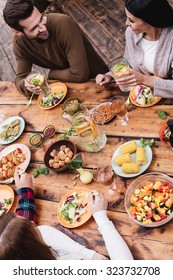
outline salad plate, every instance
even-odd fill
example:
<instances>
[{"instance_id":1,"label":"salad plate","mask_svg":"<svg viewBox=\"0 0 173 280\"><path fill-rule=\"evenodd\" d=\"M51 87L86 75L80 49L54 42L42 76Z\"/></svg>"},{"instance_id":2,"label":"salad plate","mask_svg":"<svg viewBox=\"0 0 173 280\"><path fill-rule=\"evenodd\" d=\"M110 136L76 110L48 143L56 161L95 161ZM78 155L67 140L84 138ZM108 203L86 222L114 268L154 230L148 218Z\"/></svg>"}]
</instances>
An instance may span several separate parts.
<instances>
[{"instance_id":1,"label":"salad plate","mask_svg":"<svg viewBox=\"0 0 173 280\"><path fill-rule=\"evenodd\" d=\"M14 192L12 188L7 185L1 185L0 188L0 216L9 211L13 203L14 199Z\"/></svg>"},{"instance_id":2,"label":"salad plate","mask_svg":"<svg viewBox=\"0 0 173 280\"><path fill-rule=\"evenodd\" d=\"M66 193L62 198L59 205L58 210L57 216L59 221L64 227L71 228L75 228L80 226L90 219L91 215L91 213L88 202L88 198L90 190L88 188L84 187L78 187L80 188L75 188L72 190Z\"/></svg>"},{"instance_id":3,"label":"salad plate","mask_svg":"<svg viewBox=\"0 0 173 280\"><path fill-rule=\"evenodd\" d=\"M125 173L123 172L121 166L118 166L115 162L115 157L119 156L121 154L121 150L120 150L122 146L127 144L128 143L133 142L131 141L130 141L123 144L117 148L112 157L112 162L111 160L112 166L112 167L115 173L122 177L131 178L139 175L145 171L149 166L151 164L152 158L152 151L150 147L148 145L144 148L146 153L146 162L145 164L140 166L140 171L137 173L129 173L131 174ZM136 158L136 152L135 152L131 154L132 160L132 162L135 162ZM135 140L136 143L138 147L140 147L142 146L139 140Z\"/></svg>"},{"instance_id":4,"label":"salad plate","mask_svg":"<svg viewBox=\"0 0 173 280\"><path fill-rule=\"evenodd\" d=\"M4 180L0 179L0 183L4 183L9 184L7 183L12 183L14 179L14 168L19 170L19 174L20 174L25 171L29 164L30 163L31 155L30 149L25 145L23 144L13 144L3 149L0 153L0 162L2 166L1 170L2 169L7 173L10 175L5 179ZM8 166L9 162L11 165L11 161L13 163L15 162L13 169ZM3 158L6 158L7 162L5 164L4 169L3 168ZM24 160L22 161L21 159L19 162L19 158L21 158L21 156L22 156Z\"/></svg>"},{"instance_id":5,"label":"salad plate","mask_svg":"<svg viewBox=\"0 0 173 280\"><path fill-rule=\"evenodd\" d=\"M134 87L133 87L131 91L130 92L129 97L132 103L137 106L142 107L150 107L154 105L159 102L162 98L158 96L153 96L152 91L149 87L143 85L139 85Z\"/></svg>"},{"instance_id":6,"label":"salad plate","mask_svg":"<svg viewBox=\"0 0 173 280\"><path fill-rule=\"evenodd\" d=\"M58 82L57 82L49 85L51 89L51 94L44 98L40 94L38 97L38 106L42 109L46 110L51 109L55 107L62 102L62 101L65 97L67 93L67 87L64 83Z\"/></svg>"},{"instance_id":7,"label":"salad plate","mask_svg":"<svg viewBox=\"0 0 173 280\"><path fill-rule=\"evenodd\" d=\"M13 116L3 121L0 125L0 144L5 145L9 144L13 142L19 138L23 132L25 126L25 122L23 118L19 116Z\"/></svg>"}]
</instances>

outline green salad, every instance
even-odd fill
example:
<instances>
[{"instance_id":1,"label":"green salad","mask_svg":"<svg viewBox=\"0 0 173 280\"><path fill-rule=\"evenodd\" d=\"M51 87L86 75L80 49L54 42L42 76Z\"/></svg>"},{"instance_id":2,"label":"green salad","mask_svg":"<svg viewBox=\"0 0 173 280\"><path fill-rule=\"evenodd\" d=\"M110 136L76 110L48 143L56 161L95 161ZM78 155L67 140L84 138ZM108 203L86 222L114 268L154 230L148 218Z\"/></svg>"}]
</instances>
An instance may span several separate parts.
<instances>
[{"instance_id":1,"label":"green salad","mask_svg":"<svg viewBox=\"0 0 173 280\"><path fill-rule=\"evenodd\" d=\"M42 100L40 101L40 105L45 108L51 107L57 104L61 101L64 96L64 92L63 91L59 93L54 93L47 96L48 97L42 98Z\"/></svg>"},{"instance_id":2,"label":"green salad","mask_svg":"<svg viewBox=\"0 0 173 280\"><path fill-rule=\"evenodd\" d=\"M81 195L75 192L73 194L68 197L67 198L65 202L64 202L59 210L59 214L64 217L63 218L71 223L75 221L79 221L82 214L83 215L86 211L87 203L83 204L81 201L80 196L82 196L82 193Z\"/></svg>"}]
</instances>

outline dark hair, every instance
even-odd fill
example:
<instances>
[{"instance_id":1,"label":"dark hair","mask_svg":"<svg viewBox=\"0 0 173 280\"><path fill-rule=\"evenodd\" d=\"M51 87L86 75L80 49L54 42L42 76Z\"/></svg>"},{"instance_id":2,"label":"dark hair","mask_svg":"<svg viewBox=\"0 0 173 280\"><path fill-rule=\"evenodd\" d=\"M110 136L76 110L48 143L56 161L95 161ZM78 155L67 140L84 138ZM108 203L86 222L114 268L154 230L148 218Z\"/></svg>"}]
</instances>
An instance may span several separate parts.
<instances>
[{"instance_id":1,"label":"dark hair","mask_svg":"<svg viewBox=\"0 0 173 280\"><path fill-rule=\"evenodd\" d=\"M0 218L0 259L3 260L49 260L56 259L51 250L50 247L45 244L41 239L35 228L35 225L30 221L20 217L18 217L13 213L8 212L7 214L3 214Z\"/></svg>"},{"instance_id":2,"label":"dark hair","mask_svg":"<svg viewBox=\"0 0 173 280\"><path fill-rule=\"evenodd\" d=\"M32 0L7 0L7 2L3 11L3 16L5 21L10 27L22 32L23 32L23 28L22 27L19 23L19 21L27 18L32 14L34 7Z\"/></svg>"},{"instance_id":3,"label":"dark hair","mask_svg":"<svg viewBox=\"0 0 173 280\"><path fill-rule=\"evenodd\" d=\"M128 11L133 15L141 19L152 26L158 28L162 28L166 27L173 26L173 11L171 7L168 3L167 0L125 0L125 6Z\"/></svg>"}]
</instances>

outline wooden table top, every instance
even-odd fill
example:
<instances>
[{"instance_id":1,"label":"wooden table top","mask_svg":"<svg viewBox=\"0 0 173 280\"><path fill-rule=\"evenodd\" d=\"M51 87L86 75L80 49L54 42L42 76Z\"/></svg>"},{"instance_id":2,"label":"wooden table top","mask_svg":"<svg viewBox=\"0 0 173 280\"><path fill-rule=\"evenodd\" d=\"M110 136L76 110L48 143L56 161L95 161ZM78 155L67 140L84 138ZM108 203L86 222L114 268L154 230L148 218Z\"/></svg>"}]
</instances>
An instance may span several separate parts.
<instances>
[{"instance_id":1,"label":"wooden table top","mask_svg":"<svg viewBox=\"0 0 173 280\"><path fill-rule=\"evenodd\" d=\"M161 172L173 177L173 170L172 166L173 158L173 152L162 143L159 138L159 129L165 121L158 117L158 110L162 110L168 113L169 117L173 118L173 100L169 99L163 99L157 104L148 108L140 108L132 105L129 114L129 122L127 126L122 126L118 120L114 119L102 127L107 136L107 142L105 147L97 153L89 153L85 152L83 167L92 169L98 167L102 162L106 165L111 163L111 159L114 152L121 144L133 139L139 139L142 137L148 139L155 138L155 145L152 147L153 157L151 164L145 172ZM127 179L116 175L116 182L118 186L118 192L113 195L108 195L108 187L94 181L86 187L92 189L96 189L104 193L109 202L108 209L108 215L129 246L135 259L147 260L154 259L173 259L173 223L172 219L169 223L160 227L150 228L139 226L133 222L126 212L124 205L124 201L125 193L129 185L135 178ZM41 175L33 180L35 187L35 194L38 220L38 224L45 224L54 226L66 233L77 241L103 254L107 255L104 243L95 223L93 218L80 227L71 230L63 227L58 224L57 215L57 206L63 194L75 187L79 187L83 185L78 178L74 179L75 171L69 170L62 173L58 173L51 171L48 176ZM31 151L31 161L26 171L32 175L35 169L39 167L44 167L43 159L45 152L50 145L58 140L61 133L72 125L62 118L62 104L50 110L43 110L38 107L36 97L31 104L21 115L25 121L25 128L23 134L13 143L22 143L28 146ZM121 94L115 84L110 84L104 87L97 86L93 80L88 82L79 84L71 83L66 83L68 89L67 98L73 96L78 97L81 103L88 106L100 104L101 102L106 101L116 94ZM9 117L17 115L23 110L29 99L21 94L16 90L14 83L8 82L0 82L0 123ZM32 147L29 142L30 137L35 133L41 133L45 126L52 124L56 127L56 133L54 137L46 140L38 147ZM72 135L69 139L75 142L77 138ZM0 145L0 151L6 147L5 145ZM15 189L14 183L10 185ZM16 200L13 209L17 202Z\"/></svg>"}]
</instances>

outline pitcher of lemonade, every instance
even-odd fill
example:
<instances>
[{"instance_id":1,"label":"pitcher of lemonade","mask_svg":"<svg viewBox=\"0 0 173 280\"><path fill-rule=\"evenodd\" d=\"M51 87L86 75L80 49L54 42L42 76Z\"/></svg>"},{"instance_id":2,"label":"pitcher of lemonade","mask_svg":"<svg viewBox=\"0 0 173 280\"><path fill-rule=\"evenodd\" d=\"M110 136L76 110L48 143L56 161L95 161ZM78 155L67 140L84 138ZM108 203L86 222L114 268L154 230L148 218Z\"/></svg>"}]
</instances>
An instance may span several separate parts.
<instances>
[{"instance_id":1,"label":"pitcher of lemonade","mask_svg":"<svg viewBox=\"0 0 173 280\"><path fill-rule=\"evenodd\" d=\"M69 121L71 123L75 130L78 136L79 142L78 144L81 149L88 152L97 152L101 150L105 145L107 140L106 136L102 129L97 125L93 119L92 114L92 112L90 111L84 106L80 104L77 98L68 98L63 105L63 117Z\"/></svg>"}]
</instances>

